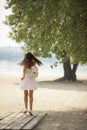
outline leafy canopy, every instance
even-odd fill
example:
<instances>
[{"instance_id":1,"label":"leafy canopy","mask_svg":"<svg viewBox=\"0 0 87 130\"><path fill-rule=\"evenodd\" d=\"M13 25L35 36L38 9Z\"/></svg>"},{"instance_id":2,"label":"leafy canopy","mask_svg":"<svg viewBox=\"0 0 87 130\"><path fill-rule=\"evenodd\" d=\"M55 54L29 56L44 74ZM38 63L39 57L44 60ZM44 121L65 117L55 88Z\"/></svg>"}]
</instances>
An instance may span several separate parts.
<instances>
[{"instance_id":1,"label":"leafy canopy","mask_svg":"<svg viewBox=\"0 0 87 130\"><path fill-rule=\"evenodd\" d=\"M33 52L34 54L38 56L49 57L54 53L57 59L62 59L62 63L69 59L71 59L73 63L81 62L82 63L86 63L87 61L87 5L87 1L85 0L7 0L6 7L7 8L11 8L12 10L12 14L8 15L6 19L5 23L11 27L10 37L18 42L18 43L23 42L25 43L24 50Z\"/></svg>"}]
</instances>

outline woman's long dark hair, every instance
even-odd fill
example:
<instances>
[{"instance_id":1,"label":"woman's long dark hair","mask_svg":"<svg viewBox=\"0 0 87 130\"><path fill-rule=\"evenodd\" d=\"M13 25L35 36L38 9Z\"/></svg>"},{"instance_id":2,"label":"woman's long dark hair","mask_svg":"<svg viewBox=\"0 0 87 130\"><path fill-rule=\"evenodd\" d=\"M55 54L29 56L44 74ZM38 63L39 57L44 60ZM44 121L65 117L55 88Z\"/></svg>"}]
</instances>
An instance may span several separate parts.
<instances>
[{"instance_id":1,"label":"woman's long dark hair","mask_svg":"<svg viewBox=\"0 0 87 130\"><path fill-rule=\"evenodd\" d=\"M42 65L42 62L35 57L32 53L28 52L27 54L26 52L24 59L18 64L22 65L26 65L29 69L30 68L34 65L37 64L38 66Z\"/></svg>"}]
</instances>

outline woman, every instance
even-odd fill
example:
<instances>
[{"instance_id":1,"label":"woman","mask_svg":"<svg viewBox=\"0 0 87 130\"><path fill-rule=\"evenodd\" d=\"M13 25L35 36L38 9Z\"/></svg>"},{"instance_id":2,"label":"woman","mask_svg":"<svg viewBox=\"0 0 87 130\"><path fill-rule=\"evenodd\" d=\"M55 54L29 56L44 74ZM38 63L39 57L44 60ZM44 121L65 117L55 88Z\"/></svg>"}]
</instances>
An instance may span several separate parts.
<instances>
[{"instance_id":1,"label":"woman","mask_svg":"<svg viewBox=\"0 0 87 130\"><path fill-rule=\"evenodd\" d=\"M20 86L21 89L24 90L24 100L25 108L23 112L26 113L28 110L28 94L29 96L30 110L29 111L30 115L33 115L32 111L33 101L33 91L37 89L37 84L35 78L37 77L38 73L38 68L36 67L36 63L38 66L42 65L42 62L39 60L33 55L29 52L27 53L26 53L24 58L21 62L20 65L23 65L23 75L21 79Z\"/></svg>"}]
</instances>

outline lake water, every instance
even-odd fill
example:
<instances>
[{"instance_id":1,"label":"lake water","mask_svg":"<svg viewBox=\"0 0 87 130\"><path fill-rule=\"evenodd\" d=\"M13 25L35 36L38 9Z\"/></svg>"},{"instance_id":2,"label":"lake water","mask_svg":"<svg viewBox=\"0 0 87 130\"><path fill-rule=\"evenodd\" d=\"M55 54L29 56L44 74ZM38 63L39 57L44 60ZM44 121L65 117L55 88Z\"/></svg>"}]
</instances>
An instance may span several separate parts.
<instances>
[{"instance_id":1,"label":"lake water","mask_svg":"<svg viewBox=\"0 0 87 130\"><path fill-rule=\"evenodd\" d=\"M55 77L62 77L63 75L63 68L62 64L60 64L56 67L53 68L53 69L49 66L53 64L53 62L57 59L53 58L40 58L41 62L42 60L43 65L40 67L39 68L39 77L43 77L47 76L45 77L49 76L52 77L50 76ZM6 75L4 74L8 75L12 75L21 76L22 74L22 66L19 66L18 64L21 60L21 59L19 60L12 61L4 60L0 60L0 75ZM87 79L87 64L83 65L82 66L80 65L78 66L77 75L78 76L82 77L86 77Z\"/></svg>"},{"instance_id":2,"label":"lake water","mask_svg":"<svg viewBox=\"0 0 87 130\"><path fill-rule=\"evenodd\" d=\"M44 59L46 58L38 58L42 61L43 65L37 68L39 68L39 73L42 77L43 74L44 76L47 75L45 76L50 75L54 76L57 75L63 75L63 70L62 65L60 65L57 67L52 69L50 66L51 65L52 65L55 60L56 59L48 58ZM21 58L18 62L18 60L13 61L1 60L0 63L0 74L15 75L21 75L22 71L22 66L19 66L18 64L21 60Z\"/></svg>"},{"instance_id":3,"label":"lake water","mask_svg":"<svg viewBox=\"0 0 87 130\"><path fill-rule=\"evenodd\" d=\"M0 50L0 75L12 75L21 76L22 74L22 66L19 66L18 64L23 58L23 52L20 46L16 47L12 47L8 46L6 47L1 47ZM52 58L45 58L39 57L40 61L41 60L43 64L40 68L39 66L39 77L62 77L63 75L63 66L62 64L58 64L58 66L53 68L53 70L50 66L56 61L55 55L54 57L54 54ZM83 65L79 65L77 71L77 76L83 77L87 77L87 64Z\"/></svg>"}]
</instances>

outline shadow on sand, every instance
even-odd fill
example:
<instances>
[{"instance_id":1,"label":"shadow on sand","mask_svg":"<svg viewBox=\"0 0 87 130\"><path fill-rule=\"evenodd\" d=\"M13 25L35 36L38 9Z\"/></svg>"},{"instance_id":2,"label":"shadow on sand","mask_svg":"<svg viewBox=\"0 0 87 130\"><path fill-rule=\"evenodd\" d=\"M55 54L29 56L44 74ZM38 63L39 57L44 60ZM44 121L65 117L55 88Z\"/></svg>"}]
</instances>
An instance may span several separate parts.
<instances>
[{"instance_id":1,"label":"shadow on sand","mask_svg":"<svg viewBox=\"0 0 87 130\"><path fill-rule=\"evenodd\" d=\"M87 109L80 109L82 110L73 108L71 110L65 111L55 111L57 112L51 111L47 111L47 114L40 122L33 130L87 130Z\"/></svg>"},{"instance_id":2,"label":"shadow on sand","mask_svg":"<svg viewBox=\"0 0 87 130\"><path fill-rule=\"evenodd\" d=\"M38 84L39 88L43 88L52 89L61 90L65 90L72 91L70 90L79 91L87 91L87 80L79 81L75 82L61 81L62 82L55 80L53 81L39 81Z\"/></svg>"}]
</instances>

